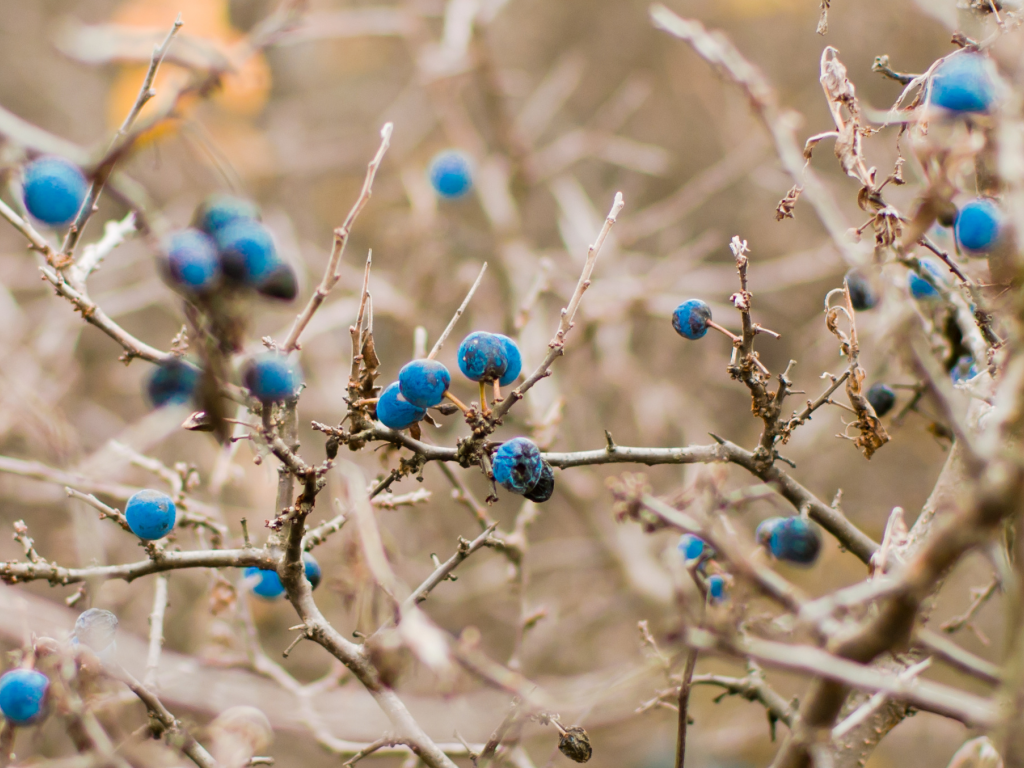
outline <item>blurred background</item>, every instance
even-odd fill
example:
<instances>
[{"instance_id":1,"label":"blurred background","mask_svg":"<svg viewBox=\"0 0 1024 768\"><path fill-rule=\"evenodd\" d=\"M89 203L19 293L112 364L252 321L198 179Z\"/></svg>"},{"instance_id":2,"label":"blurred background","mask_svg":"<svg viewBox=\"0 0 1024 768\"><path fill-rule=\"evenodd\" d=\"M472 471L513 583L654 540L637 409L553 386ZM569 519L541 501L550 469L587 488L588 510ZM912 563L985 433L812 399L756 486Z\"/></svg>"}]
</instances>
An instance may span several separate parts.
<instances>
[{"instance_id":1,"label":"blurred background","mask_svg":"<svg viewBox=\"0 0 1024 768\"><path fill-rule=\"evenodd\" d=\"M149 195L155 229L184 226L205 194L223 189L254 198L301 283L296 306L254 302L251 338L282 337L321 276L337 228L355 199L384 122L394 122L393 141L347 249L343 278L303 338L302 451L320 461L324 442L307 424L341 420L363 261L371 248L375 340L386 385L413 353L413 330L422 324L433 344L486 260L484 283L439 358L454 370L457 342L472 329L516 335L529 372L540 360L616 190L627 204L602 254L564 357L507 419L499 438L531 433L548 450L603 448L607 429L621 445L670 446L709 442L709 430L749 448L760 434L745 388L727 377L728 342L714 334L691 343L673 333L669 314L685 298L704 298L725 326L739 325L727 302L737 283L727 242L735 234L749 242L755 319L783 336L758 342L762 360L776 374L795 358L795 385L814 397L823 372L845 367L820 311L825 293L841 284L844 265L808 206L798 205L795 219L776 223L774 207L791 186L742 92L721 81L686 45L651 26L647 0L397 0L387 3L312 0L300 23L240 65L211 98L182 103L178 118L147 135L122 167ZM179 429L185 411L151 410L141 391L148 363L120 364L120 349L52 293L16 231L0 225L0 527L24 518L41 554L64 565L125 562L145 556L135 540L63 493L69 483L120 506L128 488L164 487L138 456L195 466L201 479L193 495L221 515L236 542L244 516L258 544L274 511L275 460L257 463L247 440L223 452L210 437ZM616 466L566 470L530 528L525 607L547 613L526 636L520 661L523 674L579 703L563 720L589 728L596 765L671 766L676 713L632 711L666 684L639 644L637 622L645 619L667 652L679 652L666 637L679 625L674 537L615 523L604 479L631 468ZM185 25L172 53L227 51L276 8L271 0L0 1L0 106L89 153L102 150L132 104L153 45L180 12ZM889 54L895 70L918 73L949 50L951 0L833 2L827 38L815 34L820 4L812 0L668 0L672 10L724 31L774 84L782 103L803 116L800 138L833 128L817 77L822 48L836 46L865 106L887 109L902 87L869 71L875 55ZM243 669L244 614L250 611L266 654L280 661L296 616L284 601L211 606L209 572L173 572L161 685L169 706L200 725L230 703L255 703L279 731L272 755L287 768L328 759L298 721L291 694ZM827 501L841 489L843 511L877 541L897 504L914 520L949 448L916 412L886 424L893 439L868 463L842 434L844 411L823 409L784 448L794 476ZM428 501L378 512L385 543L400 576L414 586L478 527L437 465L392 487L396 495L427 488ZM521 605L505 558L484 549L424 604L434 621L456 634L476 626L484 650L503 663L512 654ZM26 628L63 633L87 604L117 612L127 660L140 656L154 587L144 580L94 584L73 611L62 604L76 589L35 584L3 589L5 643L17 647ZM178 298L158 279L152 241L138 236L114 251L90 281L91 297L129 331L165 350L184 321ZM703 687L694 693L689 766L765 765L774 751L762 708ZM462 674L444 682L410 667L396 685L435 738L483 741L504 715L509 698ZM353 531L344 529L315 551L326 575L317 603L342 633L373 631L380 616ZM910 767L943 765L967 734L957 723L919 714L899 726L868 765ZM338 738L372 741L387 728L375 706L352 682L315 705ZM469 153L476 166L474 193L459 201L437 201L425 176L432 155L451 146ZM857 316L869 382L911 383L885 341L885 307ZM865 577L864 567L831 542L814 569L782 571L815 595ZM937 605L935 624L967 608L971 588L989 583L989 566L977 556L950 577ZM999 660L1001 616L995 600L956 638L974 653ZM855 227L867 218L856 206L856 190L824 145L813 159ZM302 682L330 671L328 654L306 642L281 663ZM56 721L19 742L19 753L59 754L68 747ZM552 730L530 726L525 745L536 766L562 762ZM657 493L670 494L707 469L666 467L644 470ZM346 453L371 480L398 463L393 451ZM870 140L867 156L886 175L896 157L894 128ZM90 243L127 211L108 195L85 234ZM12 201L22 147L3 140L4 199ZM768 515L791 513L781 500L749 504L736 522L750 529ZM491 510L507 531L522 504L506 495ZM466 428L451 416L429 439L451 446ZM910 162L907 187L888 192L904 211L913 199L916 168ZM142 706L122 701L123 732L145 721ZM771 674L786 697L802 692L803 680ZM457 470L479 499L488 493L478 472ZM697 671L742 670L724 660L702 659ZM753 483L742 469L719 469L736 488ZM156 83L158 93L182 74L171 61ZM2 535L0 558L21 557L20 546ZM468 402L474 387L455 375L454 392ZM940 669L934 676L972 689L973 683ZM313 524L335 514L324 495ZM198 545L192 532L178 536L183 549Z\"/></svg>"}]
</instances>

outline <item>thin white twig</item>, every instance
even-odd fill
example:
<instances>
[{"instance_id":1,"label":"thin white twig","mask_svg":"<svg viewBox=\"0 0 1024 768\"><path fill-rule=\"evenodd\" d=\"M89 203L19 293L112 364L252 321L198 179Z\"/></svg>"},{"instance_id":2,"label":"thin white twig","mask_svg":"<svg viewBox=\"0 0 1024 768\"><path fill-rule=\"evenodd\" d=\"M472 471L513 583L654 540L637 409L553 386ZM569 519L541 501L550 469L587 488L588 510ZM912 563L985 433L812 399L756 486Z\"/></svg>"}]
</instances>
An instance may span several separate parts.
<instances>
[{"instance_id":1,"label":"thin white twig","mask_svg":"<svg viewBox=\"0 0 1024 768\"><path fill-rule=\"evenodd\" d=\"M484 262L478 275L475 281L469 290L464 300L455 313L448 325L439 337L428 355L426 359L434 359L441 349L457 322L464 312L480 284L488 266L487 262Z\"/></svg>"},{"instance_id":2,"label":"thin white twig","mask_svg":"<svg viewBox=\"0 0 1024 768\"><path fill-rule=\"evenodd\" d=\"M164 637L163 629L166 610L168 602L168 579L166 575L160 574L155 577L155 587L152 613L149 618L150 627L147 660L143 684L153 690L158 690L157 678Z\"/></svg>"}]
</instances>

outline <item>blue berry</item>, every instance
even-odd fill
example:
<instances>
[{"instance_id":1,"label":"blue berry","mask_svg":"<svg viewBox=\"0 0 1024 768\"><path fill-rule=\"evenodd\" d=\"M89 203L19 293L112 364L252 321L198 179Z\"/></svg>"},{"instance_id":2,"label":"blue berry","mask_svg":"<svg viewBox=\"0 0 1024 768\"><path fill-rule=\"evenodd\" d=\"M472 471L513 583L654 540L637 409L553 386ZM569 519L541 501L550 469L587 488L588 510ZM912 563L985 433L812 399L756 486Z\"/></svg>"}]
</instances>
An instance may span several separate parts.
<instances>
[{"instance_id":1,"label":"blue berry","mask_svg":"<svg viewBox=\"0 0 1024 768\"><path fill-rule=\"evenodd\" d=\"M993 248L1000 238L1003 227L1003 216L999 209L991 200L980 198L966 204L960 209L955 222L955 236L962 250L972 255L984 254Z\"/></svg>"},{"instance_id":2,"label":"blue berry","mask_svg":"<svg viewBox=\"0 0 1024 768\"><path fill-rule=\"evenodd\" d=\"M509 363L505 347L496 334L478 331L470 334L463 340L458 351L458 364L463 374L472 381L492 381L503 378L506 374Z\"/></svg>"},{"instance_id":3,"label":"blue berry","mask_svg":"<svg viewBox=\"0 0 1024 768\"><path fill-rule=\"evenodd\" d=\"M322 571L316 559L309 552L304 552L302 556L304 567L304 573L305 577L310 584L313 591L317 588L322 578Z\"/></svg>"},{"instance_id":4,"label":"blue berry","mask_svg":"<svg viewBox=\"0 0 1024 768\"><path fill-rule=\"evenodd\" d=\"M672 324L677 333L685 338L692 340L700 339L707 333L708 323L712 318L711 309L706 303L698 299L690 299L677 307L672 316Z\"/></svg>"},{"instance_id":5,"label":"blue berry","mask_svg":"<svg viewBox=\"0 0 1024 768\"><path fill-rule=\"evenodd\" d=\"M90 608L79 615L76 620L73 635L73 643L87 646L97 653L102 653L109 650L114 651L116 647L115 637L118 626L118 620L115 614L107 610L95 608Z\"/></svg>"},{"instance_id":6,"label":"blue berry","mask_svg":"<svg viewBox=\"0 0 1024 768\"><path fill-rule=\"evenodd\" d=\"M520 351L515 341L507 336L500 334L493 334L501 344L506 360L506 369L504 374L499 378L499 386L507 386L516 381L520 374L522 369L522 359Z\"/></svg>"},{"instance_id":7,"label":"blue berry","mask_svg":"<svg viewBox=\"0 0 1024 768\"><path fill-rule=\"evenodd\" d=\"M992 73L991 64L984 55L975 53L963 53L944 61L936 70L931 78L930 103L954 112L976 113L989 111L996 99L996 88Z\"/></svg>"},{"instance_id":8,"label":"blue berry","mask_svg":"<svg viewBox=\"0 0 1024 768\"><path fill-rule=\"evenodd\" d=\"M528 492L524 494L525 498L536 503L543 503L550 499L553 493L555 482L553 469L549 463L544 461L542 467L540 478Z\"/></svg>"},{"instance_id":9,"label":"blue berry","mask_svg":"<svg viewBox=\"0 0 1024 768\"><path fill-rule=\"evenodd\" d=\"M193 225L207 234L213 235L230 224L240 221L260 221L259 207L251 201L223 193L218 193L209 196L197 208L193 217Z\"/></svg>"},{"instance_id":10,"label":"blue berry","mask_svg":"<svg viewBox=\"0 0 1024 768\"><path fill-rule=\"evenodd\" d=\"M149 541L161 539L174 528L176 520L176 507L170 496L155 490L141 490L129 498L125 510L125 516L132 532L140 538Z\"/></svg>"},{"instance_id":11,"label":"blue berry","mask_svg":"<svg viewBox=\"0 0 1024 768\"><path fill-rule=\"evenodd\" d=\"M769 548L773 556L778 559L801 565L810 565L817 559L821 546L821 536L815 524L802 517L790 517L783 519L772 528L769 544Z\"/></svg>"},{"instance_id":12,"label":"blue berry","mask_svg":"<svg viewBox=\"0 0 1024 768\"><path fill-rule=\"evenodd\" d=\"M243 370L243 383L254 397L265 404L286 400L295 396L301 383L300 375L293 364L284 356L275 352L269 351L248 359Z\"/></svg>"},{"instance_id":13,"label":"blue berry","mask_svg":"<svg viewBox=\"0 0 1024 768\"><path fill-rule=\"evenodd\" d=\"M681 536L677 545L677 549L681 554L684 560L688 563L692 562L700 558L704 552L707 545L700 537L687 533Z\"/></svg>"},{"instance_id":14,"label":"blue berry","mask_svg":"<svg viewBox=\"0 0 1024 768\"><path fill-rule=\"evenodd\" d=\"M723 602L726 598L726 582L724 577L719 574L713 574L707 578L707 584L709 603L716 604Z\"/></svg>"},{"instance_id":15,"label":"blue berry","mask_svg":"<svg viewBox=\"0 0 1024 768\"><path fill-rule=\"evenodd\" d=\"M409 402L402 396L399 382L393 382L380 394L376 406L377 419L388 428L395 430L406 429L423 418L426 413L425 409L416 406Z\"/></svg>"},{"instance_id":16,"label":"blue berry","mask_svg":"<svg viewBox=\"0 0 1024 768\"><path fill-rule=\"evenodd\" d=\"M429 166L429 176L432 187L440 197L449 199L461 197L468 193L472 186L472 165L470 159L462 152L455 150L445 150L434 157Z\"/></svg>"},{"instance_id":17,"label":"blue berry","mask_svg":"<svg viewBox=\"0 0 1024 768\"><path fill-rule=\"evenodd\" d=\"M508 490L517 494L524 495L537 485L543 473L543 462L539 448L528 438L518 437L503 443L493 455L492 464L494 480Z\"/></svg>"},{"instance_id":18,"label":"blue berry","mask_svg":"<svg viewBox=\"0 0 1024 768\"><path fill-rule=\"evenodd\" d=\"M877 303L877 297L867 279L860 273L855 270L850 270L845 277L849 291L852 307L857 311L864 311L869 310L875 307Z\"/></svg>"},{"instance_id":19,"label":"blue berry","mask_svg":"<svg viewBox=\"0 0 1024 768\"><path fill-rule=\"evenodd\" d=\"M763 546L768 547L770 543L772 533L775 527L786 519L781 517L773 517L763 520L757 527L755 531L755 540Z\"/></svg>"},{"instance_id":20,"label":"blue berry","mask_svg":"<svg viewBox=\"0 0 1024 768\"><path fill-rule=\"evenodd\" d=\"M935 286L921 277L915 272L912 271L908 273L908 285L911 294L915 299L929 301L940 299L941 295ZM933 277L936 284L941 285L945 282L938 267L932 262L928 260L922 260L921 263L924 269Z\"/></svg>"},{"instance_id":21,"label":"blue berry","mask_svg":"<svg viewBox=\"0 0 1024 768\"><path fill-rule=\"evenodd\" d=\"M245 568L244 576L247 580L254 576L258 576L258 580L256 580L252 587L253 594L268 600L272 600L277 598L284 594L285 590L276 571L269 569L262 569L255 566Z\"/></svg>"},{"instance_id":22,"label":"blue berry","mask_svg":"<svg viewBox=\"0 0 1024 768\"><path fill-rule=\"evenodd\" d=\"M258 293L269 298L291 301L298 295L298 283L295 271L289 264L280 261L257 286Z\"/></svg>"},{"instance_id":23,"label":"blue berry","mask_svg":"<svg viewBox=\"0 0 1024 768\"><path fill-rule=\"evenodd\" d=\"M972 355L964 355L959 358L954 366L950 371L950 375L951 379L954 384L971 379L978 375L979 371Z\"/></svg>"},{"instance_id":24,"label":"blue berry","mask_svg":"<svg viewBox=\"0 0 1024 768\"><path fill-rule=\"evenodd\" d=\"M896 395L892 388L881 382L877 382L868 389L866 394L866 398L871 405L878 417L882 417L891 411L895 404L896 400Z\"/></svg>"},{"instance_id":25,"label":"blue berry","mask_svg":"<svg viewBox=\"0 0 1024 768\"><path fill-rule=\"evenodd\" d=\"M228 224L216 232L215 237L220 257L221 269L226 276L235 282L257 288L268 282L282 263L277 254L273 239L268 229L257 221L242 219Z\"/></svg>"},{"instance_id":26,"label":"blue berry","mask_svg":"<svg viewBox=\"0 0 1024 768\"><path fill-rule=\"evenodd\" d=\"M181 404L186 403L193 399L200 380L200 371L194 366L177 357L173 357L160 362L150 375L146 383L146 391L150 400L155 407L160 407L169 403Z\"/></svg>"},{"instance_id":27,"label":"blue berry","mask_svg":"<svg viewBox=\"0 0 1024 768\"><path fill-rule=\"evenodd\" d=\"M9 721L16 725L27 725L36 722L46 716L45 703L49 685L48 677L35 670L25 669L16 669L6 672L0 679L0 710Z\"/></svg>"},{"instance_id":28,"label":"blue berry","mask_svg":"<svg viewBox=\"0 0 1024 768\"><path fill-rule=\"evenodd\" d=\"M424 409L436 406L442 402L451 382L450 374L447 368L436 360L420 359L411 362L402 367L399 373L398 381L401 394L407 402L418 408Z\"/></svg>"},{"instance_id":29,"label":"blue berry","mask_svg":"<svg viewBox=\"0 0 1024 768\"><path fill-rule=\"evenodd\" d=\"M35 219L52 226L68 225L76 216L84 203L88 189L88 182L79 168L64 158L52 156L46 156L38 159L26 166L23 173L23 197L26 208Z\"/></svg>"},{"instance_id":30,"label":"blue berry","mask_svg":"<svg viewBox=\"0 0 1024 768\"><path fill-rule=\"evenodd\" d=\"M220 263L216 244L210 236L196 229L190 228L174 232L165 239L162 246L161 270L167 282L173 287L187 294L199 294L208 293L219 284L221 277Z\"/></svg>"}]
</instances>

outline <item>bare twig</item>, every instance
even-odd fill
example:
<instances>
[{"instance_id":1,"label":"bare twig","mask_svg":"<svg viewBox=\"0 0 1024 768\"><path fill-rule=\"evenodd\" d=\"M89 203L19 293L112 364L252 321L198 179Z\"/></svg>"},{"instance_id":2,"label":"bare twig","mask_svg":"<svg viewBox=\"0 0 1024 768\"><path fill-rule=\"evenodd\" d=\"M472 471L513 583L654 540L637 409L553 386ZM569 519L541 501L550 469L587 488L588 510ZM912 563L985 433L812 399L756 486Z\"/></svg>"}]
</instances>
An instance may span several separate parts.
<instances>
[{"instance_id":1,"label":"bare twig","mask_svg":"<svg viewBox=\"0 0 1024 768\"><path fill-rule=\"evenodd\" d=\"M434 359L440 351L451 332L468 305L480 284L488 266L487 262L484 262L476 279L470 288L464 300L455 313L448 325L438 338L427 357L427 359Z\"/></svg>"},{"instance_id":2,"label":"bare twig","mask_svg":"<svg viewBox=\"0 0 1024 768\"><path fill-rule=\"evenodd\" d=\"M149 619L150 631L146 667L143 683L146 687L155 690L158 686L157 680L161 653L164 640L163 625L168 602L168 579L166 575L158 574L155 579L153 606Z\"/></svg>"}]
</instances>

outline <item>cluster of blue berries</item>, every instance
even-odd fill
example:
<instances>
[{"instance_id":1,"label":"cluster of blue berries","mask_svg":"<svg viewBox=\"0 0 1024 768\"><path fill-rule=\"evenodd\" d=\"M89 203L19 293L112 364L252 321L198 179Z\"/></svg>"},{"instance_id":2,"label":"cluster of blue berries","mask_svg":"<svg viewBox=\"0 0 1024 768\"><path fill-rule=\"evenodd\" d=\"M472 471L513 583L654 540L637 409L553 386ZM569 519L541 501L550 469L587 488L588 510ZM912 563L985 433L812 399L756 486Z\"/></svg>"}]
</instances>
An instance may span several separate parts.
<instances>
[{"instance_id":1,"label":"cluster of blue berries","mask_svg":"<svg viewBox=\"0 0 1024 768\"><path fill-rule=\"evenodd\" d=\"M532 501L540 503L549 500L554 491L554 472L550 464L544 460L538 447L534 442L524 437L517 437L502 443L494 453L492 459L492 469L494 480L508 491L523 496Z\"/></svg>"},{"instance_id":2,"label":"cluster of blue berries","mask_svg":"<svg viewBox=\"0 0 1024 768\"><path fill-rule=\"evenodd\" d=\"M695 535L686 533L680 537L677 548L687 568L692 568L704 577L704 582L709 602L713 604L719 604L725 601L727 582L716 559L716 552L704 540Z\"/></svg>"},{"instance_id":3,"label":"cluster of blue berries","mask_svg":"<svg viewBox=\"0 0 1024 768\"><path fill-rule=\"evenodd\" d=\"M139 491L129 498L125 510L125 517L132 532L142 540L153 541L163 538L174 528L176 521L176 506L170 496L159 491L146 489Z\"/></svg>"},{"instance_id":4,"label":"cluster of blue berries","mask_svg":"<svg viewBox=\"0 0 1024 768\"><path fill-rule=\"evenodd\" d=\"M89 186L86 177L78 167L64 158L55 156L43 156L26 165L22 174L22 190L25 207L33 218L49 226L57 227L69 224L75 219L85 200Z\"/></svg>"},{"instance_id":5,"label":"cluster of blue berries","mask_svg":"<svg viewBox=\"0 0 1024 768\"><path fill-rule=\"evenodd\" d=\"M191 227L171 233L163 242L161 266L165 278L172 287L191 300L206 300L221 288L252 289L263 296L285 300L294 299L297 293L297 279L293 268L279 257L270 231L261 223L258 209L252 202L229 195L219 194L207 199L196 209Z\"/></svg>"},{"instance_id":6,"label":"cluster of blue berries","mask_svg":"<svg viewBox=\"0 0 1024 768\"><path fill-rule=\"evenodd\" d=\"M47 695L49 687L49 680L45 675L35 670L21 668L6 672L0 679L0 710L8 721L15 725L31 725L45 718L47 711Z\"/></svg>"},{"instance_id":7,"label":"cluster of blue berries","mask_svg":"<svg viewBox=\"0 0 1024 768\"><path fill-rule=\"evenodd\" d=\"M808 566L815 562L821 550L822 539L818 526L802 516L769 518L760 523L755 532L755 538L761 545L765 546L774 558L794 564Z\"/></svg>"},{"instance_id":8,"label":"cluster of blue berries","mask_svg":"<svg viewBox=\"0 0 1024 768\"><path fill-rule=\"evenodd\" d=\"M258 568L253 566L245 569L244 576L248 579L253 579L252 590L254 594L267 600L275 600L284 594L285 589L276 570ZM305 577L310 584L312 589L316 589L321 582L322 574L319 564L310 553L304 552L302 557Z\"/></svg>"},{"instance_id":9,"label":"cluster of blue berries","mask_svg":"<svg viewBox=\"0 0 1024 768\"><path fill-rule=\"evenodd\" d=\"M465 196L470 190L473 183L472 164L468 156L459 150L448 149L437 154L430 162L428 172L430 182L437 195L446 199L455 199Z\"/></svg>"}]
</instances>

